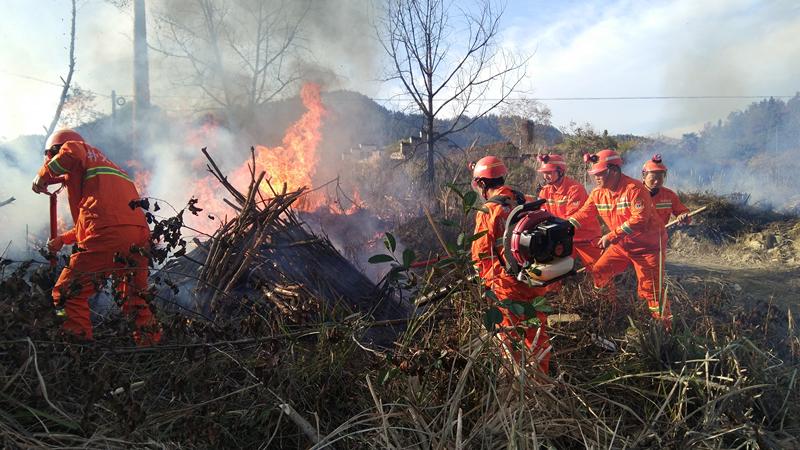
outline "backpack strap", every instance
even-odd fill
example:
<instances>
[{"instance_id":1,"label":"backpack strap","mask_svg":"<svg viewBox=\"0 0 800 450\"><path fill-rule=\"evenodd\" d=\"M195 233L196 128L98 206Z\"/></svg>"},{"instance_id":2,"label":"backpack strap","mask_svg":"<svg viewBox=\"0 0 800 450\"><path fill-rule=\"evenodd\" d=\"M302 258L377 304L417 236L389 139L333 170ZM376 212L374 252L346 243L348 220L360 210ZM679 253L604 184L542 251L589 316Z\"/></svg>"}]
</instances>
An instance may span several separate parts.
<instances>
[{"instance_id":1,"label":"backpack strap","mask_svg":"<svg viewBox=\"0 0 800 450\"><path fill-rule=\"evenodd\" d=\"M513 195L515 204L511 205L511 199L507 196L501 195L497 195L490 198L486 200L486 203L493 203L510 208L516 206L523 205L527 202L524 195L521 191L512 190Z\"/></svg>"}]
</instances>

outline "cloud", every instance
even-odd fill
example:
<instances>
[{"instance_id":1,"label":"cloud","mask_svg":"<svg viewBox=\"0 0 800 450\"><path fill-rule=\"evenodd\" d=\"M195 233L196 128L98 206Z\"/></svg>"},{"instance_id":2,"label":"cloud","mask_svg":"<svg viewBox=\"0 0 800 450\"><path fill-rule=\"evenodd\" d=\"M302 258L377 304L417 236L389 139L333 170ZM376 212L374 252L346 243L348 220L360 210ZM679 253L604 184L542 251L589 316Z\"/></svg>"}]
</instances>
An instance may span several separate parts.
<instances>
[{"instance_id":1,"label":"cloud","mask_svg":"<svg viewBox=\"0 0 800 450\"><path fill-rule=\"evenodd\" d=\"M800 30L800 10L795 4L785 1L766 4L749 0L705 1L680 0L676 2L642 2L616 1L600 6L577 5L563 11L541 28L524 29L519 25L508 30L506 42L510 47L535 53L529 71L537 97L685 96L690 95L768 95L791 94L797 89L796 76L800 67L800 47L793 38ZM687 126L727 116L730 111L744 107L753 100L687 100L555 101L547 102L552 109L554 122L564 124L572 120L592 123L598 128L608 128L611 132L648 134Z\"/></svg>"}]
</instances>

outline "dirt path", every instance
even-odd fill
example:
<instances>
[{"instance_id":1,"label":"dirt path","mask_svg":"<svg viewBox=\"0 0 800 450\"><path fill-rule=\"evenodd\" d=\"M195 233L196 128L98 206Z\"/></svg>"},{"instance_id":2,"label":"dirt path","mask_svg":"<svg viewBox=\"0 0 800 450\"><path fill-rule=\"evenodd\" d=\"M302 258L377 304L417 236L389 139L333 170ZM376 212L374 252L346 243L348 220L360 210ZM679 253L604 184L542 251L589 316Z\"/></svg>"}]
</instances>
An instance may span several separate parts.
<instances>
[{"instance_id":1,"label":"dirt path","mask_svg":"<svg viewBox=\"0 0 800 450\"><path fill-rule=\"evenodd\" d=\"M772 301L779 305L790 306L796 311L800 310L800 266L791 266L757 267L737 266L720 262L712 257L706 257L702 259L685 257L680 255L670 254L668 258L667 269L670 277L680 283L685 289L690 290L708 282L722 282L731 286L742 300L753 298L768 300L772 297Z\"/></svg>"}]
</instances>

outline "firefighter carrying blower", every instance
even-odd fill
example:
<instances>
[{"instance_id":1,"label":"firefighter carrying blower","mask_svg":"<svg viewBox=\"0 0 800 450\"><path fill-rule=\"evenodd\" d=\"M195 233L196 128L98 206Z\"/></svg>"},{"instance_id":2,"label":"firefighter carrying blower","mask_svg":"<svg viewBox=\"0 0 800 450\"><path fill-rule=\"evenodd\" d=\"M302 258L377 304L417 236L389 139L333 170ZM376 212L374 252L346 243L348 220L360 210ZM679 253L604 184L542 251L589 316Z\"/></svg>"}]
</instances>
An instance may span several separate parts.
<instances>
[{"instance_id":1,"label":"firefighter carrying blower","mask_svg":"<svg viewBox=\"0 0 800 450\"><path fill-rule=\"evenodd\" d=\"M559 219L540 209L544 199L525 204L525 197L504 184L507 169L501 160L493 156L486 156L473 165L473 186L485 200L485 211L476 212L475 234L486 233L472 243L471 255L485 288L492 291L500 302L510 300L530 304L535 298L545 294L547 285L573 273L574 262L571 257L574 228L566 221ZM504 351L518 362L522 361L521 340L527 353L525 361L538 362L541 372L548 373L551 348L546 329L547 315L539 310L535 313L540 325L529 325L525 322L533 317L513 313L506 308L498 308L503 315L498 336L501 340ZM524 337L518 331L524 330Z\"/></svg>"},{"instance_id":2,"label":"firefighter carrying blower","mask_svg":"<svg viewBox=\"0 0 800 450\"><path fill-rule=\"evenodd\" d=\"M65 129L54 132L47 140L45 151L45 162L33 182L32 191L48 194L47 186L64 182L66 187L74 228L49 240L47 246L50 253L57 253L63 246L77 243L79 251L72 254L54 287L52 294L57 309L65 314L64 330L82 339L91 340L93 336L88 300L110 275L113 279L115 288L123 297L122 311L133 318L136 328L134 339L138 345L151 345L157 343L161 336L160 328L142 294L147 289L148 271L148 258L132 248L149 249L150 243L149 229L141 209L132 209L128 203L140 197L130 177L99 150L85 143L83 139L76 131Z\"/></svg>"},{"instance_id":3,"label":"firefighter carrying blower","mask_svg":"<svg viewBox=\"0 0 800 450\"><path fill-rule=\"evenodd\" d=\"M622 159L614 150L604 149L595 154L584 154L584 161L592 164L587 173L593 175L597 186L591 192L583 207L568 219L578 229L591 222L599 215L610 231L599 239L597 245L604 250L602 255L594 264L591 272L595 287L604 291L613 302L616 298L612 282L616 275L623 272L628 266L633 265L638 281L638 295L647 302L649 311L654 318L662 320L669 329L671 318L668 303L664 297L664 268L666 241L666 234L664 226L657 214L649 193L642 183L623 174L621 170Z\"/></svg>"}]
</instances>

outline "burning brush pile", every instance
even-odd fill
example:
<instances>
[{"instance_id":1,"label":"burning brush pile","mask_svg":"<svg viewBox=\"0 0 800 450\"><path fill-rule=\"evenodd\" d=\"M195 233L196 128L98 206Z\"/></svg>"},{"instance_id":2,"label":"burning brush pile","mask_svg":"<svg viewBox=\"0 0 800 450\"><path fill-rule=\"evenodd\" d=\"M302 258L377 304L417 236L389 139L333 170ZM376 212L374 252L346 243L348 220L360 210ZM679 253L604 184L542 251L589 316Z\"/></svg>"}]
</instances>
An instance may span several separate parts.
<instances>
[{"instance_id":1,"label":"burning brush pile","mask_svg":"<svg viewBox=\"0 0 800 450\"><path fill-rule=\"evenodd\" d=\"M208 169L234 200L225 200L236 212L236 217L224 223L206 242L196 241L196 248L168 262L157 275L164 284L158 297L209 318L235 315L263 300L273 305L289 322L302 323L324 310L339 308L381 321L401 321L409 315L407 306L382 291L338 252L327 238L315 235L297 218L291 207L308 193L305 187L288 193L286 184L276 191L262 172L257 175L254 150L247 192L243 194L231 184L208 153L202 149L209 162ZM389 346L399 330L390 325L368 330L366 337L371 342ZM264 196L264 185L270 190L271 196Z\"/></svg>"}]
</instances>

